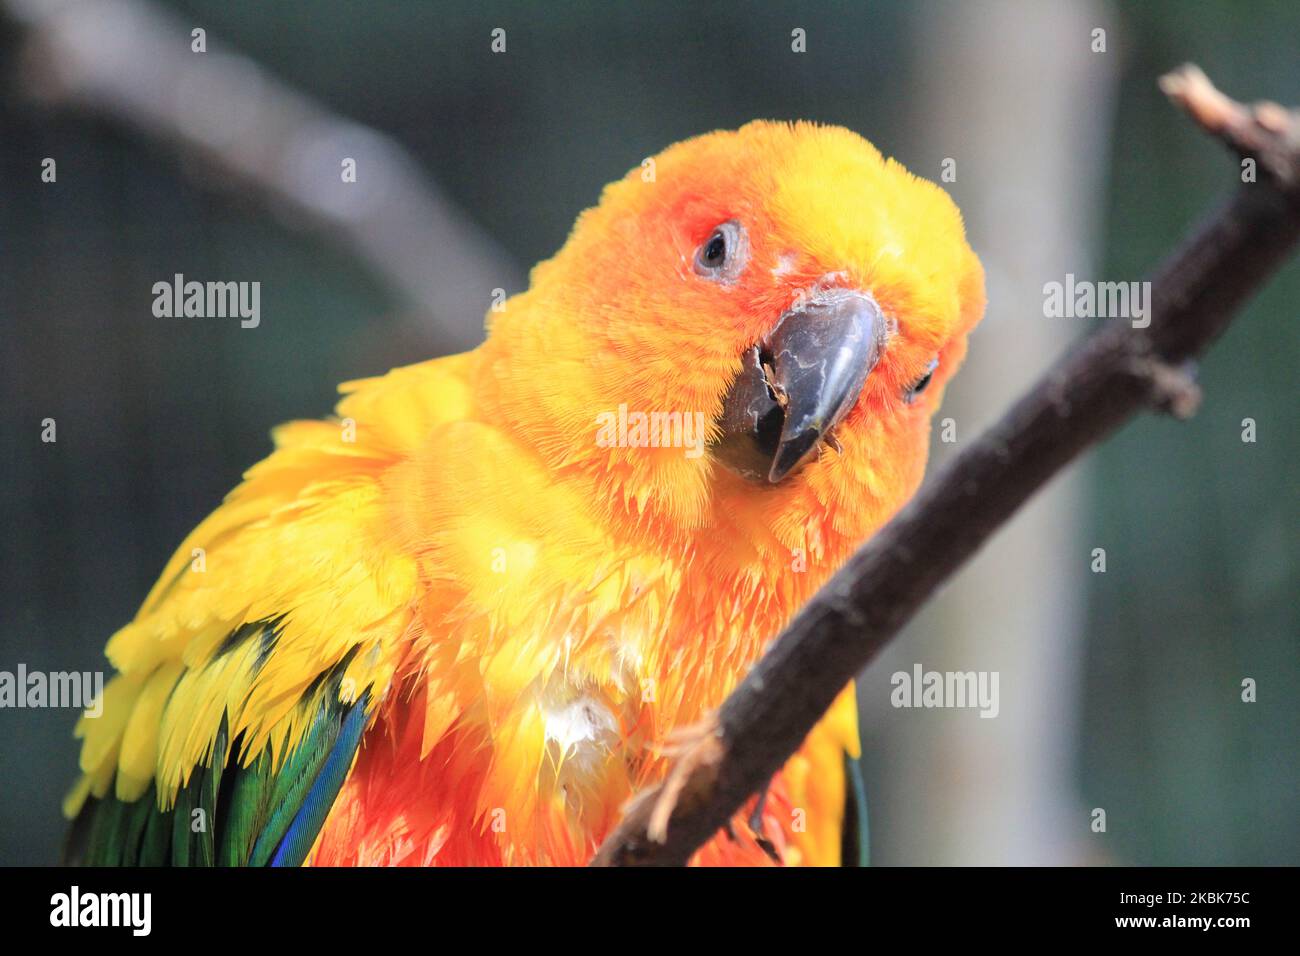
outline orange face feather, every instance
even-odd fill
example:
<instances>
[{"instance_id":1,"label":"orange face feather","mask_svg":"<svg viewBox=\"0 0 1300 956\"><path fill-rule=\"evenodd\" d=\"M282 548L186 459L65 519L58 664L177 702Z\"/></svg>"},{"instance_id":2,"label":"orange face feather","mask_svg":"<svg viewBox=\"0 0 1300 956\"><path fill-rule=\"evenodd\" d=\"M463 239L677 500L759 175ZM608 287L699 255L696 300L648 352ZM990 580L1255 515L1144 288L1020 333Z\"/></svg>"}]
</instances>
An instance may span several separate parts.
<instances>
[{"instance_id":1,"label":"orange face feather","mask_svg":"<svg viewBox=\"0 0 1300 956\"><path fill-rule=\"evenodd\" d=\"M598 206L582 214L563 250L533 271L531 287L491 315L488 340L476 350L346 386L338 423L294 423L277 431L277 449L184 544L137 618L109 643L121 675L109 693L115 714L82 725L84 778L68 805L74 812L88 793L136 799L154 778L163 806L210 753L224 714L238 763L250 764L264 745L282 762L304 733L298 702L317 674L346 659L341 697L373 702L367 733L310 858L315 864L583 863L633 792L665 772L664 740L717 706L801 603L915 491L924 471L930 419L984 308L982 274L950 199L843 128L755 123L680 143L606 189ZM740 382L753 375L759 399L779 403L778 424L831 387L779 383L807 358L807 344L781 348L829 315L868 332L858 372L833 415L822 415L798 466L775 481L739 469L721 452ZM787 863L835 863L844 786L840 758L857 747L853 701L847 692L771 787L766 827ZM283 632L262 661L231 662L218 653L222 637L246 620L284 614ZM698 863L760 863L766 856L744 836L707 845ZM853 363L853 352L835 341L816 358ZM207 572L186 574L193 547L205 547ZM772 440L751 437L764 474Z\"/></svg>"}]
</instances>

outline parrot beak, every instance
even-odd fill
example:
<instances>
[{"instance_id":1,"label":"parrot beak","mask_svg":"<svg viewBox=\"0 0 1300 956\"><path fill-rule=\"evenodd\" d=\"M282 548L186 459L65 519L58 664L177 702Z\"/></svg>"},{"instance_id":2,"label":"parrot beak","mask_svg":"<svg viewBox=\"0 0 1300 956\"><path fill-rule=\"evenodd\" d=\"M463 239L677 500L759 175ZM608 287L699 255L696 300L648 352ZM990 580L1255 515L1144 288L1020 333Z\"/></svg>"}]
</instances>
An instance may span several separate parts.
<instances>
[{"instance_id":1,"label":"parrot beak","mask_svg":"<svg viewBox=\"0 0 1300 956\"><path fill-rule=\"evenodd\" d=\"M873 297L858 291L836 288L815 294L810 301L783 314L771 333L742 356L742 369L726 395L719 423L720 436L713 445L714 458L749 480L778 483L811 457L823 440L856 403L867 377L879 359L886 321Z\"/></svg>"}]
</instances>

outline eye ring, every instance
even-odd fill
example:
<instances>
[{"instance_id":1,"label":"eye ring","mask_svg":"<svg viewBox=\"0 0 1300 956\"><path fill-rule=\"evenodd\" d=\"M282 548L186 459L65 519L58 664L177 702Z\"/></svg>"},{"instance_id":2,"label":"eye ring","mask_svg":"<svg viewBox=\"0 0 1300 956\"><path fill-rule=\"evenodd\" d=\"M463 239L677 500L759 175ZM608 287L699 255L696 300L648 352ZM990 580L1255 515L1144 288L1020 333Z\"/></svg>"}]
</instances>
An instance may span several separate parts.
<instances>
[{"instance_id":1,"label":"eye ring","mask_svg":"<svg viewBox=\"0 0 1300 956\"><path fill-rule=\"evenodd\" d=\"M749 247L747 235L742 225L735 220L729 220L718 225L696 250L693 266L695 273L707 279L724 283L733 283L743 270L749 258Z\"/></svg>"},{"instance_id":2,"label":"eye ring","mask_svg":"<svg viewBox=\"0 0 1300 956\"><path fill-rule=\"evenodd\" d=\"M927 388L931 381L934 373L938 366L938 358L931 360L928 364L925 373L904 392L904 400L910 405Z\"/></svg>"}]
</instances>

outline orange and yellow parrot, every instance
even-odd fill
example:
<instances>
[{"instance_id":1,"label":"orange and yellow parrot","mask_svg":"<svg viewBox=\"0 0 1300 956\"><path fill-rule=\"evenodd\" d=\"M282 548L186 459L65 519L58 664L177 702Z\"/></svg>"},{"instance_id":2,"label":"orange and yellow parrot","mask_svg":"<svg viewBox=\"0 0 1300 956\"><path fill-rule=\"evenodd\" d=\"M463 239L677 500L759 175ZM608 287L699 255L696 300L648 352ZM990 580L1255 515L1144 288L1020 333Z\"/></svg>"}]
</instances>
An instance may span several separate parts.
<instances>
[{"instance_id":1,"label":"orange and yellow parrot","mask_svg":"<svg viewBox=\"0 0 1300 956\"><path fill-rule=\"evenodd\" d=\"M66 800L76 856L89 864L416 865L580 864L588 861L632 794L665 775L671 734L708 716L813 590L912 495L923 476L931 417L984 309L983 274L951 199L842 127L761 122L679 143L607 188L555 257L534 268L529 288L490 314L487 340L475 350L344 384L336 418L279 426L273 451L181 545L134 618L107 643L116 674L104 691L101 716L79 722L81 778ZM754 822L748 809L694 856L697 864L839 864L848 793L845 758L858 756L857 718L850 688L772 782Z\"/></svg>"}]
</instances>

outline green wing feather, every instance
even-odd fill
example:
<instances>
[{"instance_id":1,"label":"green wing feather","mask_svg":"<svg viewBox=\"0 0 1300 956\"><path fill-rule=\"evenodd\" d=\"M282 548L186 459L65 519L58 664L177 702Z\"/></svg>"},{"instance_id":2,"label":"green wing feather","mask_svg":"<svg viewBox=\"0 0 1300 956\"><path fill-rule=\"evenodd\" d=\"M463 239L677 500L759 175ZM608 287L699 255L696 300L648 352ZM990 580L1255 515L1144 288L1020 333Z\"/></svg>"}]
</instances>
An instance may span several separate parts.
<instances>
[{"instance_id":1,"label":"green wing feather","mask_svg":"<svg viewBox=\"0 0 1300 956\"><path fill-rule=\"evenodd\" d=\"M339 688L350 656L311 685L299 705L311 713L310 730L275 772L267 749L246 766L241 766L239 740L229 743L226 721L222 725L207 764L197 766L169 809L161 810L153 784L138 800L126 803L111 795L87 802L70 836L68 860L94 866L187 866L300 865L310 850L350 768L364 730L370 700L368 690L352 704L339 701Z\"/></svg>"},{"instance_id":2,"label":"green wing feather","mask_svg":"<svg viewBox=\"0 0 1300 956\"><path fill-rule=\"evenodd\" d=\"M865 867L869 865L869 836L866 792L860 759L845 754L846 803L842 833L841 864L847 867Z\"/></svg>"},{"instance_id":3,"label":"green wing feather","mask_svg":"<svg viewBox=\"0 0 1300 956\"><path fill-rule=\"evenodd\" d=\"M316 714L311 727L292 757L270 783L268 790L271 799L264 805L269 809L269 816L259 828L251 854L250 865L261 866L269 864L277 847L292 823L337 741L342 724L337 715L320 708Z\"/></svg>"}]
</instances>

